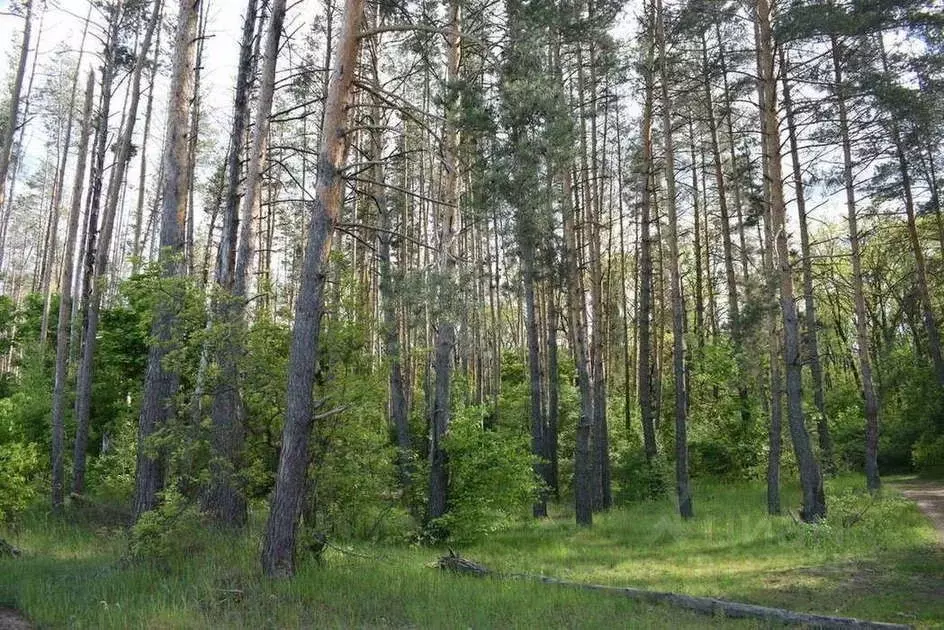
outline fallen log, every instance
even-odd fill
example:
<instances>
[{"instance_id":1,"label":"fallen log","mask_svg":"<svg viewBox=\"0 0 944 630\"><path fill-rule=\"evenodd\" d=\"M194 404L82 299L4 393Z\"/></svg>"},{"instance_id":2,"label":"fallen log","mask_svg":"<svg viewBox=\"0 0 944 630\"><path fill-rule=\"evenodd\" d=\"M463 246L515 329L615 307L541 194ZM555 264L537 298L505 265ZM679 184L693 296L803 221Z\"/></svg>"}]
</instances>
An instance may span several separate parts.
<instances>
[{"instance_id":1,"label":"fallen log","mask_svg":"<svg viewBox=\"0 0 944 630\"><path fill-rule=\"evenodd\" d=\"M435 566L443 570L480 577L492 576L499 578L523 579L572 588L609 593L644 602L666 605L709 616L760 620L765 622L829 630L909 630L911 625L862 620L853 618L832 616L790 611L785 609L742 603L721 599L633 588L572 582L551 577L526 574L503 574L492 571L483 565L462 557L451 550L449 554L440 558Z\"/></svg>"},{"instance_id":2,"label":"fallen log","mask_svg":"<svg viewBox=\"0 0 944 630\"><path fill-rule=\"evenodd\" d=\"M726 600L633 588L590 584L575 583L544 576L528 576L522 575L517 577L537 580L546 583L575 588L612 593L645 602L665 604L706 615L739 618L754 619L787 625L798 625L827 630L909 630L911 625L862 620L853 618L830 616L790 611L783 609L736 602Z\"/></svg>"}]
</instances>

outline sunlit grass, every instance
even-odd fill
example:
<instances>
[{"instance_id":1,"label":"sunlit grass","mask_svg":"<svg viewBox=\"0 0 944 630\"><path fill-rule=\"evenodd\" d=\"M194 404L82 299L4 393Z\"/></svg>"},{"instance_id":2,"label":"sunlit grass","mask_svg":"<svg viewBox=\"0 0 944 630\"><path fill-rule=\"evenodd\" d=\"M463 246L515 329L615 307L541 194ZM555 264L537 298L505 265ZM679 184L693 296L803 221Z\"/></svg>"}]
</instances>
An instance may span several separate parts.
<instances>
[{"instance_id":1,"label":"sunlit grass","mask_svg":"<svg viewBox=\"0 0 944 630\"><path fill-rule=\"evenodd\" d=\"M0 604L17 607L44 628L268 628L272 627L469 628L654 628L755 627L754 623L706 618L618 597L515 579L479 579L443 574L427 566L442 550L414 546L353 544L360 557L329 550L322 566L307 558L294 581L263 580L257 567L261 520L256 518L250 531L240 535L201 531L194 552L152 563L126 561L126 535L112 526L72 525L38 510L29 514L18 530L2 534L25 552L22 558L0 560ZM529 521L459 552L503 573L543 574L580 582L630 586L712 596L812 612L909 623L922 627L944 627L944 559L928 523L910 503L897 499L893 491L869 507L855 524L844 526L841 521L869 506L868 495L852 493L862 480L850 476L830 482L832 513L826 526L804 527L789 517L767 517L762 485L697 484L695 520L680 521L670 500L632 505L597 516L592 530L576 528L566 506L555 506L553 519ZM786 489L784 506L796 507L795 489Z\"/></svg>"}]
</instances>

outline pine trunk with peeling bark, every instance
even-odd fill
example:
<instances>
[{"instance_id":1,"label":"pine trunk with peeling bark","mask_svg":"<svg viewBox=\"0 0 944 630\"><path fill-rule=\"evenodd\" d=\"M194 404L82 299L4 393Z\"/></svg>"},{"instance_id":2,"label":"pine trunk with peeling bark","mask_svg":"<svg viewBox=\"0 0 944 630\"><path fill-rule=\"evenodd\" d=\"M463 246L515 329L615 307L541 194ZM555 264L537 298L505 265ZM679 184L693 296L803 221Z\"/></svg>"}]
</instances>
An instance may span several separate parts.
<instances>
[{"instance_id":1,"label":"pine trunk with peeling bark","mask_svg":"<svg viewBox=\"0 0 944 630\"><path fill-rule=\"evenodd\" d=\"M289 361L286 413L276 481L265 531L261 561L263 572L269 576L289 576L294 574L296 535L303 504L309 459L308 448L313 422L315 367L319 358L320 334L328 256L341 205L343 183L340 171L345 160L349 140L345 125L360 43L360 31L364 10L364 0L345 0L344 13L325 105L315 199L311 204L311 214L301 284L297 300Z\"/></svg>"},{"instance_id":2,"label":"pine trunk with peeling bark","mask_svg":"<svg viewBox=\"0 0 944 630\"><path fill-rule=\"evenodd\" d=\"M180 0L169 95L166 137L163 160L162 196L159 261L163 278L167 279L167 291L155 308L139 422L133 517L135 522L146 512L156 507L159 492L163 485L163 456L148 449L148 441L155 432L164 426L173 413L173 396L178 391L179 375L163 362L179 343L173 338L184 296L181 281L187 267L181 258L184 252L189 166L189 141L194 85L196 45L200 0Z\"/></svg>"}]
</instances>

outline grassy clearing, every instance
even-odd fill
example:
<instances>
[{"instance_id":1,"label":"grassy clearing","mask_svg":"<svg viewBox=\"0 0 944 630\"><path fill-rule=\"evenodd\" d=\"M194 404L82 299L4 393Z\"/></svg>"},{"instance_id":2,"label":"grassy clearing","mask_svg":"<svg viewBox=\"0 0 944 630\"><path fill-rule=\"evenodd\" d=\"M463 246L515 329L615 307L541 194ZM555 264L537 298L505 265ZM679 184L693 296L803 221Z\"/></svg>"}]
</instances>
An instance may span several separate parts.
<instances>
[{"instance_id":1,"label":"grassy clearing","mask_svg":"<svg viewBox=\"0 0 944 630\"><path fill-rule=\"evenodd\" d=\"M42 627L107 628L259 628L278 627L567 628L614 627L653 628L756 627L753 623L706 618L608 595L519 581L482 580L442 574L424 565L437 557L438 550L404 546L356 546L370 560L330 551L323 566L308 560L294 581L265 581L258 574L259 528L239 537L204 531L188 545L191 550L159 563L129 563L121 560L128 544L125 535L111 526L73 525L35 511L22 522L18 531L2 534L24 550L24 558L0 560L0 604L19 608ZM914 507L891 492L869 507L854 525L843 527L869 504L867 496L851 492L862 483L856 477L831 481L832 515L828 525L813 528L797 525L789 518L767 518L761 485L736 485L698 484L695 521L680 522L669 501L634 505L599 517L592 531L576 529L564 511L546 522L524 524L461 552L500 571L548 574L577 581L636 586L732 599L813 612L910 623L923 627L944 627L944 554L934 546L934 532ZM784 497L796 502L792 489Z\"/></svg>"}]
</instances>

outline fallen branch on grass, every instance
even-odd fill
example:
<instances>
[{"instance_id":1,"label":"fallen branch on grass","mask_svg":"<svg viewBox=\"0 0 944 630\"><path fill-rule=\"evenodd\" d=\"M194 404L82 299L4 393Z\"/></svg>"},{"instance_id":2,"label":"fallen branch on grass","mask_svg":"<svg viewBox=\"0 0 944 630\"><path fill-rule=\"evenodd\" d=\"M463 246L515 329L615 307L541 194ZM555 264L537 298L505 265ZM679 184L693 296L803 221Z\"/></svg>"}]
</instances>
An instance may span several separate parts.
<instances>
[{"instance_id":1,"label":"fallen branch on grass","mask_svg":"<svg viewBox=\"0 0 944 630\"><path fill-rule=\"evenodd\" d=\"M609 593L644 602L668 605L705 615L735 618L757 619L771 623L805 626L830 630L906 630L912 626L900 624L868 621L852 618L821 615L791 611L783 609L729 601L720 599L632 588L570 582L550 577L525 574L501 574L493 572L483 565L461 557L451 550L449 555L441 557L436 564L440 569L482 577L491 575L500 578L523 579L573 588Z\"/></svg>"}]
</instances>

